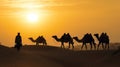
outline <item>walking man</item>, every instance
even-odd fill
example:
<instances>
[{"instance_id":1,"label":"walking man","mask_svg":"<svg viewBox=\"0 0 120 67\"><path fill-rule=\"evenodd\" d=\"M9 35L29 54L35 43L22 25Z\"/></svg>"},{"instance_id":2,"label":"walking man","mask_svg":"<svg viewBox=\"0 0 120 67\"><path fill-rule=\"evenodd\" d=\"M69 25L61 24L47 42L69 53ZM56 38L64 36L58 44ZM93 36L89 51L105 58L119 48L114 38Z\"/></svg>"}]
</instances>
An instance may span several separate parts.
<instances>
[{"instance_id":1,"label":"walking man","mask_svg":"<svg viewBox=\"0 0 120 67\"><path fill-rule=\"evenodd\" d=\"M17 48L18 52L22 46L22 38L20 34L19 32L15 39L15 48Z\"/></svg>"}]
</instances>

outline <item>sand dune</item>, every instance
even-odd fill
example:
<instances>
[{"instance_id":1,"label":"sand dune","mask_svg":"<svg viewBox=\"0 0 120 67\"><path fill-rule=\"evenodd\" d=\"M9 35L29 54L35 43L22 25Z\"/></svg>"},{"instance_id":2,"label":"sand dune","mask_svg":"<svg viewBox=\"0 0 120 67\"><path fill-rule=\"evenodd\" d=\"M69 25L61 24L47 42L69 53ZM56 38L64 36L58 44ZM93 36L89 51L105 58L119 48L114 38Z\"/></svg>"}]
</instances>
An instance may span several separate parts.
<instances>
[{"instance_id":1,"label":"sand dune","mask_svg":"<svg viewBox=\"0 0 120 67\"><path fill-rule=\"evenodd\" d=\"M34 46L30 45L32 46L23 46L21 50L19 52L14 48L10 48L2 46L0 46L0 67L77 67L75 66L80 67L119 67L120 65L120 54L119 52L114 55L111 55L117 50L112 50L106 51L102 50L96 51L89 51L91 50L85 51L76 51L67 49L63 49L58 47L46 46L47 47L43 46Z\"/></svg>"}]
</instances>

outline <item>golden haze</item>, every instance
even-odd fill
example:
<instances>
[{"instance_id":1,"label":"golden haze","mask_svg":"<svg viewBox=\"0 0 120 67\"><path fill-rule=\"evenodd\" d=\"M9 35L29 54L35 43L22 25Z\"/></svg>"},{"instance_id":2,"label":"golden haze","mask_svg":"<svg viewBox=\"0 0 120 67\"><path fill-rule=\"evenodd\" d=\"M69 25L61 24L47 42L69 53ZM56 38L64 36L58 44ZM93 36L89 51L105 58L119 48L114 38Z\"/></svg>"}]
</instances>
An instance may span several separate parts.
<instances>
[{"instance_id":1,"label":"golden haze","mask_svg":"<svg viewBox=\"0 0 120 67\"><path fill-rule=\"evenodd\" d=\"M34 39L38 37L39 35L43 35L47 40L49 42L47 43L51 45L60 44L53 40L51 36L53 35L57 35L60 37L65 31L65 33L69 32L72 36L78 36L82 38L82 36L86 33L96 33L107 32L109 35L112 43L113 42L120 42L120 34L119 30L120 24L120 18L119 20L120 14L120 3L119 5L120 1L118 0L103 0L99 1L89 0L65 0L67 1L61 0L45 0L47 1L41 0L42 1L34 0L16 0L18 1L12 0L1 0L0 3L0 41L1 43L6 45L7 46L13 46L15 37L17 34L17 32L21 32L21 35L23 39L23 44L33 44L32 42L28 40L28 37L33 37ZM32 23L28 20L26 16L30 14L28 13L32 13L36 15L36 21L32 21Z\"/></svg>"}]
</instances>

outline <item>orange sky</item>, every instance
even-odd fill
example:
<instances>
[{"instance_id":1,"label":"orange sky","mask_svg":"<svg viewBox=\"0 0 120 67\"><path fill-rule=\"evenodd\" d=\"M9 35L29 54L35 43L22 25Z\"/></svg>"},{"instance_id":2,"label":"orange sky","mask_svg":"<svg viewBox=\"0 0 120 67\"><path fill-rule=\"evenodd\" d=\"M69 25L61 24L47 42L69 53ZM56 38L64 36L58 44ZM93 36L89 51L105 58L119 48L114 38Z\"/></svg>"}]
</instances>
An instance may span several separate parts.
<instances>
[{"instance_id":1,"label":"orange sky","mask_svg":"<svg viewBox=\"0 0 120 67\"><path fill-rule=\"evenodd\" d=\"M0 41L1 43L6 45L7 46L13 46L14 44L14 40L17 33L17 32L21 32L21 36L23 37L23 44L35 44L28 40L28 36L29 37L37 38L37 36L42 35L47 39L48 43L48 44L52 45L56 44L60 44L61 43L57 43L54 39L51 38L52 35L57 35L60 37L65 31L66 33L68 32L73 36L79 36L79 38L82 38L85 33L92 33L92 34L96 33L107 32L109 35L112 43L113 42L120 42L120 34L119 30L120 24L120 18L119 20L120 14L120 1L118 0L76 0L34 0L0 0ZM26 19L26 15L29 13L35 13L38 15L38 19L36 22L32 23L31 23Z\"/></svg>"}]
</instances>

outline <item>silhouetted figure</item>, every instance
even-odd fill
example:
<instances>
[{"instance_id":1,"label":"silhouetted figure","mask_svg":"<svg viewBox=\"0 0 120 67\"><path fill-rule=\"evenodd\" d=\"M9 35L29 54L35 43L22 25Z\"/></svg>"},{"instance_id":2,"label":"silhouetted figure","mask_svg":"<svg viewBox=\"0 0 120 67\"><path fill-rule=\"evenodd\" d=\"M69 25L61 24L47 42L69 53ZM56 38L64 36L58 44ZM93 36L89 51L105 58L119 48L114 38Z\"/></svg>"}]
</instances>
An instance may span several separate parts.
<instances>
[{"instance_id":1,"label":"silhouetted figure","mask_svg":"<svg viewBox=\"0 0 120 67\"><path fill-rule=\"evenodd\" d=\"M74 47L74 43L72 38L68 32L67 34L65 33L60 37L62 38L59 38L55 35L56 36L52 36L56 41L61 42L61 47L65 48L64 47L64 43L69 43L69 49L71 44L73 49Z\"/></svg>"},{"instance_id":2,"label":"silhouetted figure","mask_svg":"<svg viewBox=\"0 0 120 67\"><path fill-rule=\"evenodd\" d=\"M99 46L102 45L103 50L104 49L108 48L109 50L109 42L110 40L108 35L106 34L108 33L101 33L100 37L98 33L96 34L94 34L98 40L99 41L98 48L99 50Z\"/></svg>"},{"instance_id":3,"label":"silhouetted figure","mask_svg":"<svg viewBox=\"0 0 120 67\"><path fill-rule=\"evenodd\" d=\"M94 39L94 37L93 39L91 32L90 34L86 33L82 39L80 39L77 37L73 37L73 40L74 38L77 42L82 43L81 49L83 49L84 45L87 50L87 45L85 44L89 43L91 47L92 50L92 48L93 44L95 49L96 49L96 45Z\"/></svg>"},{"instance_id":4,"label":"silhouetted figure","mask_svg":"<svg viewBox=\"0 0 120 67\"><path fill-rule=\"evenodd\" d=\"M19 32L15 39L15 48L17 48L18 52L22 46L22 36L21 38L20 34Z\"/></svg>"},{"instance_id":5,"label":"silhouetted figure","mask_svg":"<svg viewBox=\"0 0 120 67\"><path fill-rule=\"evenodd\" d=\"M44 46L48 45L47 44L46 40L43 36L39 36L35 41L32 37L29 38L31 41L36 43L36 45L39 45L39 43L43 43Z\"/></svg>"}]
</instances>

